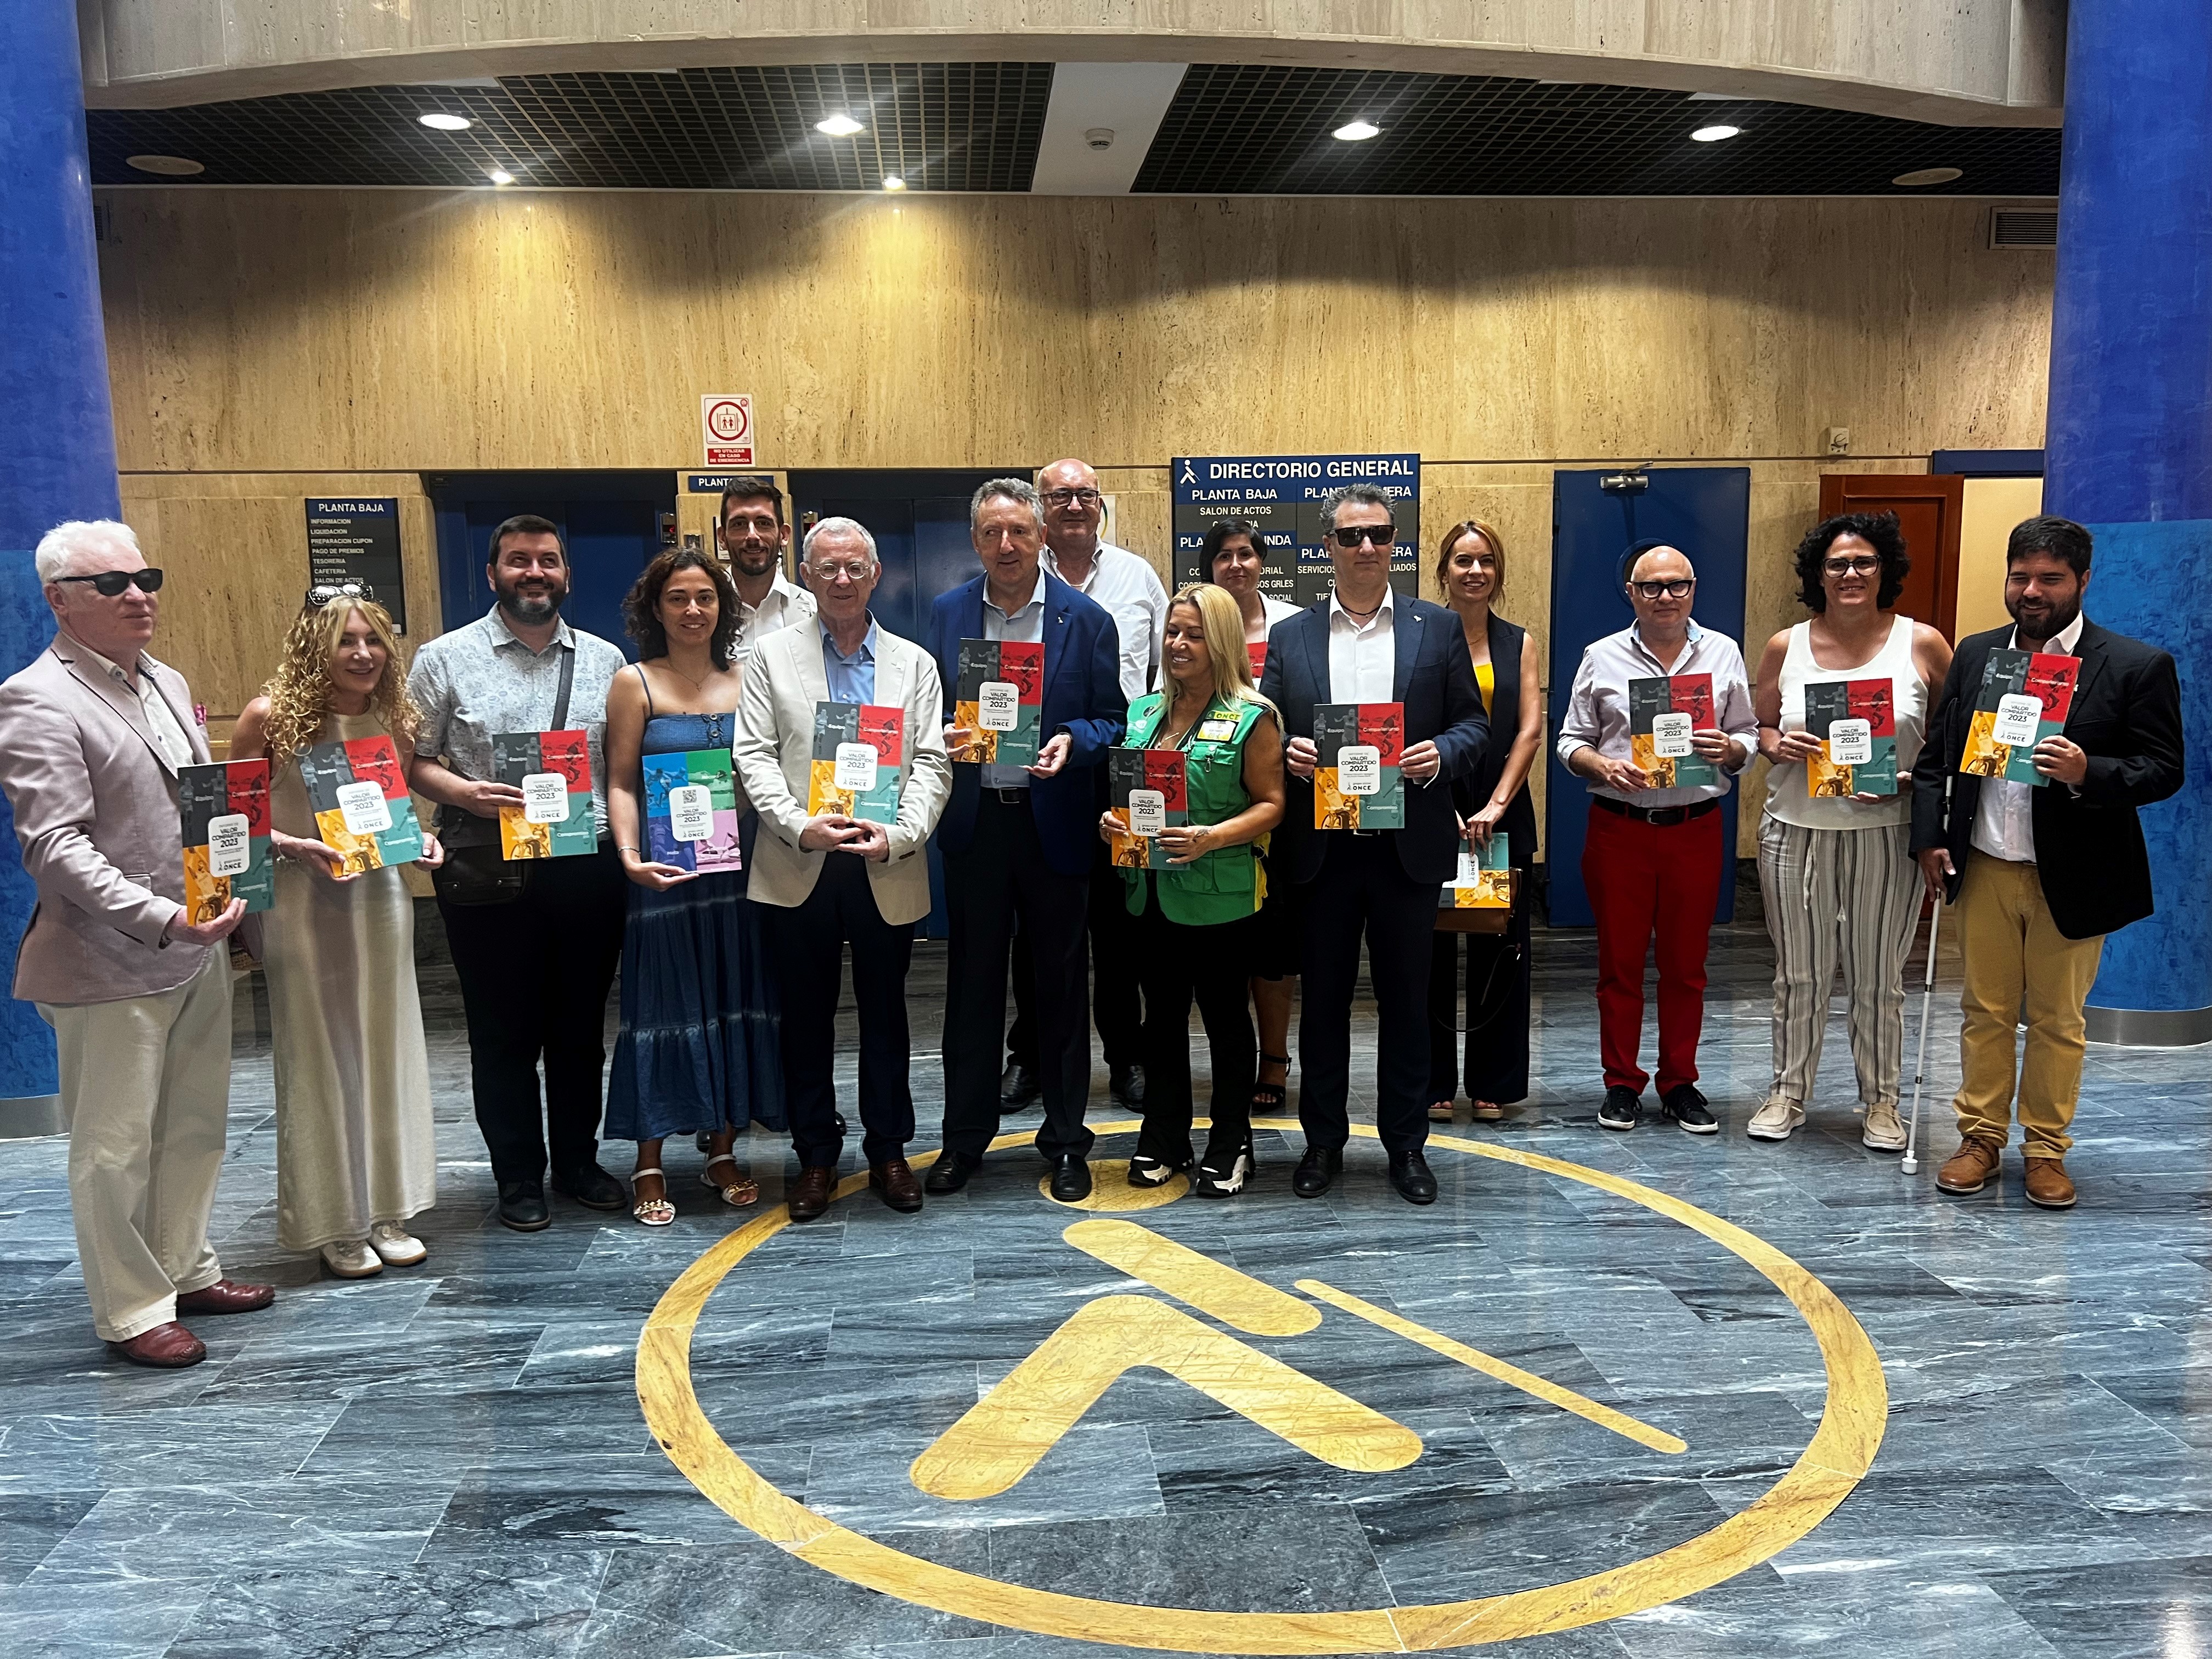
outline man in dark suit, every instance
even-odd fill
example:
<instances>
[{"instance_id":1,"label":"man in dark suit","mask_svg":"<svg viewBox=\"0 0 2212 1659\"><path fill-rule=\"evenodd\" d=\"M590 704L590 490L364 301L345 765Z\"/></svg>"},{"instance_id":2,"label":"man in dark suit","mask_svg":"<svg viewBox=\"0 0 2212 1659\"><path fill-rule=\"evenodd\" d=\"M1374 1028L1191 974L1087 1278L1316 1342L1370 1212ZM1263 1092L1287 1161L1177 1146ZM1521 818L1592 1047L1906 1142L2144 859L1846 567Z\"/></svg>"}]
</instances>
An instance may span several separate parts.
<instances>
[{"instance_id":1,"label":"man in dark suit","mask_svg":"<svg viewBox=\"0 0 2212 1659\"><path fill-rule=\"evenodd\" d=\"M1490 732L1458 617L1444 608L1391 591L1389 571L1395 534L1389 496L1372 485L1351 484L1328 498L1335 586L1328 600L1276 624L1270 635L1262 689L1283 716L1289 777L1285 815L1269 855L1271 878L1291 884L1303 915L1300 1115L1308 1146L1292 1181L1299 1196L1319 1196L1340 1171L1349 1127L1350 1016L1364 933L1378 1018L1377 1122L1394 1188L1411 1203L1433 1202L1437 1187L1425 1162L1428 978L1438 889L1454 877L1461 838L1448 782L1474 771L1486 748ZM1402 703L1405 828L1377 831L1314 830L1315 708L1318 703Z\"/></svg>"},{"instance_id":2,"label":"man in dark suit","mask_svg":"<svg viewBox=\"0 0 2212 1659\"><path fill-rule=\"evenodd\" d=\"M971 501L971 534L984 574L934 602L928 643L942 679L948 747L956 763L976 736L957 718L963 639L1042 642L1041 754L1033 766L955 763L953 791L939 829L950 921L947 998L943 1042L945 1097L942 1152L924 1182L927 1192L947 1194L967 1185L995 1132L1000 1109L999 1060L1009 959L1016 921L1030 941L1045 1116L1035 1144L1053 1167L1051 1194L1068 1202L1088 1195L1091 1184L1085 1157L1094 1138L1083 1122L1090 1078L1084 936L1097 827L1097 769L1123 733L1126 701L1119 679L1119 634L1107 611L1040 567L1043 514L1036 489L1021 479L988 482Z\"/></svg>"},{"instance_id":3,"label":"man in dark suit","mask_svg":"<svg viewBox=\"0 0 2212 1659\"><path fill-rule=\"evenodd\" d=\"M2173 795L2182 785L2184 743L2176 664L2165 651L2096 626L2081 613L2093 555L2090 532L2066 519L2041 516L2019 524L2008 541L2005 604L2015 623L1960 641L1913 770L1913 847L1931 896L1956 902L1964 959L1959 1152L1938 1170L1937 1187L1949 1194L1974 1194L1999 1174L2017 1084L2027 1199L2048 1209L2072 1206L2076 1192L2063 1165L2083 1064L2086 1000L2096 976L2104 935L2153 913L2149 865L2136 809ZM2007 648L2079 658L2075 683L2061 734L2036 744L2032 763L2050 783L2040 787L1960 773L1990 653ZM2016 1067L2014 1030L2024 1005L2027 1027L2024 1061Z\"/></svg>"}]
</instances>

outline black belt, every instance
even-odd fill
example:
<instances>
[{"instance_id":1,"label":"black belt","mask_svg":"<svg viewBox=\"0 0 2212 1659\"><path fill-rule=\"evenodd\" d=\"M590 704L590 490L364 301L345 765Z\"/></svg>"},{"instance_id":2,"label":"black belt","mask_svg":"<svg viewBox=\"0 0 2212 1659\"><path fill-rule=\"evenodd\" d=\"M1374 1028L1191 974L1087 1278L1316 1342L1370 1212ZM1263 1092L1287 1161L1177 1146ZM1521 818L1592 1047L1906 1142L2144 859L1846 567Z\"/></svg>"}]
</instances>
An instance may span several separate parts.
<instances>
[{"instance_id":1,"label":"black belt","mask_svg":"<svg viewBox=\"0 0 2212 1659\"><path fill-rule=\"evenodd\" d=\"M1717 797L1687 805L1651 809L1637 807L1603 794L1591 794L1590 799L1595 807L1660 827L1680 824L1717 810L1720 803Z\"/></svg>"}]
</instances>

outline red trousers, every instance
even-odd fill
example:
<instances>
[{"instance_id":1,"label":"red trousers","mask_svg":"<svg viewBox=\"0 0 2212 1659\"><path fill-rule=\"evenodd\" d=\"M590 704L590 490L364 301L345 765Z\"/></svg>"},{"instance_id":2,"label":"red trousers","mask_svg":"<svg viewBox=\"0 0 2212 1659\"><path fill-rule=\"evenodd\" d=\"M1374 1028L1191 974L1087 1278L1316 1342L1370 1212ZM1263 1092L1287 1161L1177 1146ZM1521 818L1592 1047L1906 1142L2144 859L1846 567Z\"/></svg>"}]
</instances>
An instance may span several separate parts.
<instances>
[{"instance_id":1,"label":"red trousers","mask_svg":"<svg viewBox=\"0 0 2212 1659\"><path fill-rule=\"evenodd\" d=\"M1723 876L1722 812L1717 810L1683 823L1657 826L1592 805L1581 868L1595 919L1599 969L1597 994L1605 1084L1642 1091L1649 1079L1638 1063L1644 1017L1645 965L1656 933L1658 975L1658 1089L1660 1095L1698 1079L1696 1054L1701 1030L1709 936Z\"/></svg>"}]
</instances>

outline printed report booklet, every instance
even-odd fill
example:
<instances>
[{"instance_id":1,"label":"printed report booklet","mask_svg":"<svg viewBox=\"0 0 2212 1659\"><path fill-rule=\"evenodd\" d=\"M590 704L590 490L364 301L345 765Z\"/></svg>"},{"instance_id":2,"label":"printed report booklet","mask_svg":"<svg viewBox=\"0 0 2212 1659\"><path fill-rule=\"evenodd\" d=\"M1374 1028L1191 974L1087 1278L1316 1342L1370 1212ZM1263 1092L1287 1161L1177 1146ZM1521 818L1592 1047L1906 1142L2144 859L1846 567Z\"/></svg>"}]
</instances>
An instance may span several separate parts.
<instances>
[{"instance_id":1,"label":"printed report booklet","mask_svg":"<svg viewBox=\"0 0 2212 1659\"><path fill-rule=\"evenodd\" d=\"M1716 767L1696 756L1690 739L1694 731L1713 729L1716 724L1715 703L1710 672L1631 679L1627 684L1632 763L1646 774L1653 788L1709 787L1719 781Z\"/></svg>"},{"instance_id":2,"label":"printed report booklet","mask_svg":"<svg viewBox=\"0 0 2212 1659\"><path fill-rule=\"evenodd\" d=\"M1486 846L1463 842L1460 850L1458 869L1453 882L1439 889L1439 908L1462 909L1511 909L1513 900L1512 875L1509 854L1509 837L1504 832L1494 832Z\"/></svg>"},{"instance_id":3,"label":"printed report booklet","mask_svg":"<svg viewBox=\"0 0 2212 1659\"><path fill-rule=\"evenodd\" d=\"M2041 739L2063 734L2080 667L2078 657L1997 648L1988 654L1960 769L1960 773L2043 787L2051 781L2033 768L2033 750Z\"/></svg>"},{"instance_id":4,"label":"printed report booklet","mask_svg":"<svg viewBox=\"0 0 2212 1659\"><path fill-rule=\"evenodd\" d=\"M960 642L954 724L972 732L971 739L951 752L949 758L957 763L1024 766L1036 764L1042 744L1040 733L1043 655L1042 643L965 639Z\"/></svg>"},{"instance_id":5,"label":"printed report booklet","mask_svg":"<svg viewBox=\"0 0 2212 1659\"><path fill-rule=\"evenodd\" d=\"M647 857L652 861L701 873L732 872L743 867L733 753L725 749L649 755L641 761L646 800Z\"/></svg>"},{"instance_id":6,"label":"printed report booklet","mask_svg":"<svg viewBox=\"0 0 2212 1659\"><path fill-rule=\"evenodd\" d=\"M1117 747L1108 753L1112 807L1130 827L1128 834L1115 834L1109 847L1111 863L1117 868L1159 870L1170 867L1166 851L1158 840L1161 830L1188 824L1187 757L1182 750Z\"/></svg>"},{"instance_id":7,"label":"printed report booklet","mask_svg":"<svg viewBox=\"0 0 2212 1659\"><path fill-rule=\"evenodd\" d=\"M1314 780L1315 828L1324 830L1398 830L1405 826L1405 793L1401 769L1405 722L1402 703L1316 704L1314 717L1314 739L1318 754Z\"/></svg>"},{"instance_id":8,"label":"printed report booklet","mask_svg":"<svg viewBox=\"0 0 2212 1659\"><path fill-rule=\"evenodd\" d=\"M185 766L178 772L185 909L190 925L202 925L220 916L234 899L244 899L248 914L269 910L274 900L270 808L270 768L265 758Z\"/></svg>"},{"instance_id":9,"label":"printed report booklet","mask_svg":"<svg viewBox=\"0 0 2212 1659\"><path fill-rule=\"evenodd\" d=\"M313 745L300 757L300 765L320 840L343 856L345 874L358 874L420 859L425 845L397 751L389 736L380 736Z\"/></svg>"},{"instance_id":10,"label":"printed report booklet","mask_svg":"<svg viewBox=\"0 0 2212 1659\"><path fill-rule=\"evenodd\" d=\"M903 779L903 710L895 707L823 702L816 704L807 808L810 816L834 814L886 825L896 823Z\"/></svg>"},{"instance_id":11,"label":"printed report booklet","mask_svg":"<svg viewBox=\"0 0 2212 1659\"><path fill-rule=\"evenodd\" d=\"M521 807L502 807L499 812L503 859L513 860L582 855L596 852L598 838L592 806L592 775L587 732L570 731L494 734L492 740L495 781L522 790L525 799Z\"/></svg>"},{"instance_id":12,"label":"printed report booklet","mask_svg":"<svg viewBox=\"0 0 2212 1659\"><path fill-rule=\"evenodd\" d=\"M1887 677L1861 679L1808 682L1805 687L1805 732L1821 739L1822 751L1807 763L1808 793L1809 797L1847 799L1856 793L1890 796L1899 793L1893 684Z\"/></svg>"}]
</instances>

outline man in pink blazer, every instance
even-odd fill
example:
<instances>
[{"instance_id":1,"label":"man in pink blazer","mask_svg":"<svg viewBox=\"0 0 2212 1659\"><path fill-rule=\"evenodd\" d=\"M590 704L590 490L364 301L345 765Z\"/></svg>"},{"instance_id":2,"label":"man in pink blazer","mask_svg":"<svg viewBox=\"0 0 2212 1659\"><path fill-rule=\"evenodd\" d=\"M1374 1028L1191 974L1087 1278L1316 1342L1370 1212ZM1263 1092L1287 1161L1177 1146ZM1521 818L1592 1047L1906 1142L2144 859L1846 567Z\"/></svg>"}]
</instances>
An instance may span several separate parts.
<instances>
[{"instance_id":1,"label":"man in pink blazer","mask_svg":"<svg viewBox=\"0 0 2212 1659\"><path fill-rule=\"evenodd\" d=\"M132 1363L170 1368L198 1363L207 1351L178 1316L250 1311L270 1305L274 1291L225 1279L206 1235L226 1141L232 992L225 939L244 915L240 900L212 921L193 926L184 912L177 772L210 756L184 679L145 653L155 628L162 572L148 568L128 526L105 521L62 524L40 540L35 562L58 629L49 650L0 686L0 775L39 902L21 947L13 994L33 1003L57 1033L62 1095L71 1138L68 1174L80 1257L98 1334Z\"/></svg>"}]
</instances>

